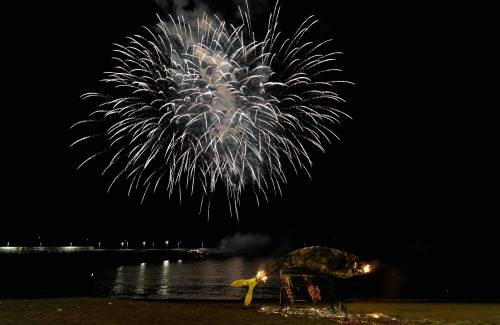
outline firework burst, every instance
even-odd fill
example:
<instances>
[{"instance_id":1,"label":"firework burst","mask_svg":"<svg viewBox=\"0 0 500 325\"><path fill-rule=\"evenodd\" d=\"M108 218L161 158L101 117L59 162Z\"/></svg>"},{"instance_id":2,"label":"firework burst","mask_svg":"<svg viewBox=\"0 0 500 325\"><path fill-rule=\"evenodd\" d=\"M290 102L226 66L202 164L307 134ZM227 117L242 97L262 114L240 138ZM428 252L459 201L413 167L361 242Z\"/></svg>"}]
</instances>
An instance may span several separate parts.
<instances>
[{"instance_id":1,"label":"firework burst","mask_svg":"<svg viewBox=\"0 0 500 325\"><path fill-rule=\"evenodd\" d=\"M296 172L307 171L311 164L307 148L313 145L324 151L323 144L336 136L332 129L344 114L335 107L342 101L335 91L336 81L327 80L331 71L340 71L332 66L337 53L322 53L324 47L330 40L319 43L304 41L306 34L317 21L309 16L291 37L284 38L278 30L278 19L280 8L277 3L269 18L267 33L262 41L255 40L248 8L240 10L243 22L238 26L229 25L216 16L203 15L194 22L188 22L181 16L162 20L152 29L145 28L144 34L129 37L126 45L115 44L116 68L104 74L105 93L85 93L82 98L96 100L96 107L89 119L75 124L99 123L104 126L105 148L84 161L79 167L103 153L110 156L103 173L111 173L113 177L109 189L122 177L129 182L129 192L140 189L143 198L150 193L166 187L170 195L175 192L201 193L200 212L204 207L210 208L210 195L222 184L225 188L231 213L237 216L241 193L248 188L254 193L258 204L261 197L267 200L269 192L281 194L281 186L286 183L285 166L289 166ZM93 134L77 140L73 145L92 139Z\"/></svg>"}]
</instances>

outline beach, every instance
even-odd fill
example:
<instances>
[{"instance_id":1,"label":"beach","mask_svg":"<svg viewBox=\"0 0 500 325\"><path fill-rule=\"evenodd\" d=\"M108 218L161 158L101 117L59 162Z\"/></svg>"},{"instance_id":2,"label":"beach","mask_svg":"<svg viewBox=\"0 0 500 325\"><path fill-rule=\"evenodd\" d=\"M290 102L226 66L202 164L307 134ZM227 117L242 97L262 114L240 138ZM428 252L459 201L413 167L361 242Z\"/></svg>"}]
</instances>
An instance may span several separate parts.
<instances>
[{"instance_id":1,"label":"beach","mask_svg":"<svg viewBox=\"0 0 500 325\"><path fill-rule=\"evenodd\" d=\"M350 316L335 319L316 316L310 316L264 312L272 310L277 311L277 304L272 302L256 303L246 309L241 302L191 301L152 301L127 299L83 298L31 299L14 299L0 300L0 324L101 324L105 325L126 324L289 324L481 324L500 324L500 304L474 303L432 303L360 302L346 303Z\"/></svg>"}]
</instances>

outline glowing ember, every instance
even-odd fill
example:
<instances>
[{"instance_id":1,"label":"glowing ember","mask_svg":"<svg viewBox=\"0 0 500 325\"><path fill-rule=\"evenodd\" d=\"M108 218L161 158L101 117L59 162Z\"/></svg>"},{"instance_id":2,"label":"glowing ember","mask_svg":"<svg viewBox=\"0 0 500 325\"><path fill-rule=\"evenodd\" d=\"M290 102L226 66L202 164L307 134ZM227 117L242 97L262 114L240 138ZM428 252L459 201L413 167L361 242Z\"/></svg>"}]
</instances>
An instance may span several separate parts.
<instances>
[{"instance_id":1,"label":"glowing ember","mask_svg":"<svg viewBox=\"0 0 500 325\"><path fill-rule=\"evenodd\" d=\"M268 277L267 276L265 271L261 270L259 270L256 275L256 280L259 282L266 282Z\"/></svg>"}]
</instances>

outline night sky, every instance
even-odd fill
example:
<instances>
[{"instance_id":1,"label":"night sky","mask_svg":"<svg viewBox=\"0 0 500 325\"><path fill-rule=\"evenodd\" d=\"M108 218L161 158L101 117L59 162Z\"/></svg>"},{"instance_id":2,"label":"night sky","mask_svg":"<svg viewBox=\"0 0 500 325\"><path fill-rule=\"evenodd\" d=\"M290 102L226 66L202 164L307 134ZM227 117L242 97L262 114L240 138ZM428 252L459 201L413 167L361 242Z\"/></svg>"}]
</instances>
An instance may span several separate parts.
<instances>
[{"instance_id":1,"label":"night sky","mask_svg":"<svg viewBox=\"0 0 500 325\"><path fill-rule=\"evenodd\" d=\"M54 242L85 238L109 240L129 238L182 240L188 246L204 241L216 245L221 238L239 232L253 232L273 237L277 245L320 244L340 248L407 268L417 268L427 280L435 274L468 283L467 288L489 284L489 290L500 289L495 268L499 245L495 220L499 217L498 128L494 126L493 105L484 103L479 96L470 101L466 90L472 81L465 75L476 65L464 58L474 47L464 35L462 11L452 7L436 7L432 2L409 4L368 4L315 0L303 2L282 1L281 25L285 33L293 33L303 19L314 14L320 22L311 37L316 40L334 38L332 50L345 52L339 59L344 79L355 82L357 86L342 86L341 94L349 102L342 107L354 119L345 121L337 130L341 140L328 145L326 155L313 150L312 180L304 174L290 176L282 197L276 196L257 208L250 198L242 203L239 222L229 216L226 203L222 200L211 211L211 220L198 213L198 203L187 198L180 206L176 196L169 200L167 194L160 192L140 203L141 195L137 193L128 198L125 184L105 193L111 178L99 176L104 164L94 163L79 171L75 170L88 152L68 147L80 134L68 130L72 124L86 117L92 107L78 98L84 92L102 89L98 81L112 66L112 42L123 43L126 36L141 32L141 26L152 26L163 12L154 1L68 1L61 5L39 4L28 13L22 9L13 14L17 20L8 57L4 64L10 79L3 107L3 208L0 241L29 242L39 235ZM273 5L272 0L251 1L255 26L262 28ZM233 1L205 1L209 8L233 21L238 21Z\"/></svg>"}]
</instances>

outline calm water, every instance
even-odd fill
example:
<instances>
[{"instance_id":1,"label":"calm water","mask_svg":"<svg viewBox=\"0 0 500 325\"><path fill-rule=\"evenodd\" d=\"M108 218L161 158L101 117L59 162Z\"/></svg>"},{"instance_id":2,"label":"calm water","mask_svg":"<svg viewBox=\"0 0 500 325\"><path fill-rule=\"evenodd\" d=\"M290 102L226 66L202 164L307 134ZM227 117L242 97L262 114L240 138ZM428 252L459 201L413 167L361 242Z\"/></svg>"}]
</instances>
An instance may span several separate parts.
<instances>
[{"instance_id":1,"label":"calm water","mask_svg":"<svg viewBox=\"0 0 500 325\"><path fill-rule=\"evenodd\" d=\"M96 291L97 295L154 299L208 299L213 300L222 299L226 300L241 299L246 293L246 289L238 288L233 288L229 285L236 279L253 277L261 264L262 260L236 258L228 259L208 259L185 261L166 261L160 264L141 263L134 265L124 265L116 267L106 267L94 274ZM257 287L254 292L254 298L276 298L279 293L279 282L277 276L271 276L266 285Z\"/></svg>"},{"instance_id":2,"label":"calm water","mask_svg":"<svg viewBox=\"0 0 500 325\"><path fill-rule=\"evenodd\" d=\"M263 263L264 259L232 258L209 258L182 260L174 256L158 256L136 255L130 258L119 256L102 256L94 254L81 255L75 254L35 254L31 255L20 255L0 256L0 297L38 297L93 296L127 297L145 299L189 299L212 300L240 300L246 293L246 288L234 288L229 285L236 279L253 277ZM275 298L279 296L279 277L275 275L270 277L265 286L258 286L254 291L254 298Z\"/></svg>"}]
</instances>

